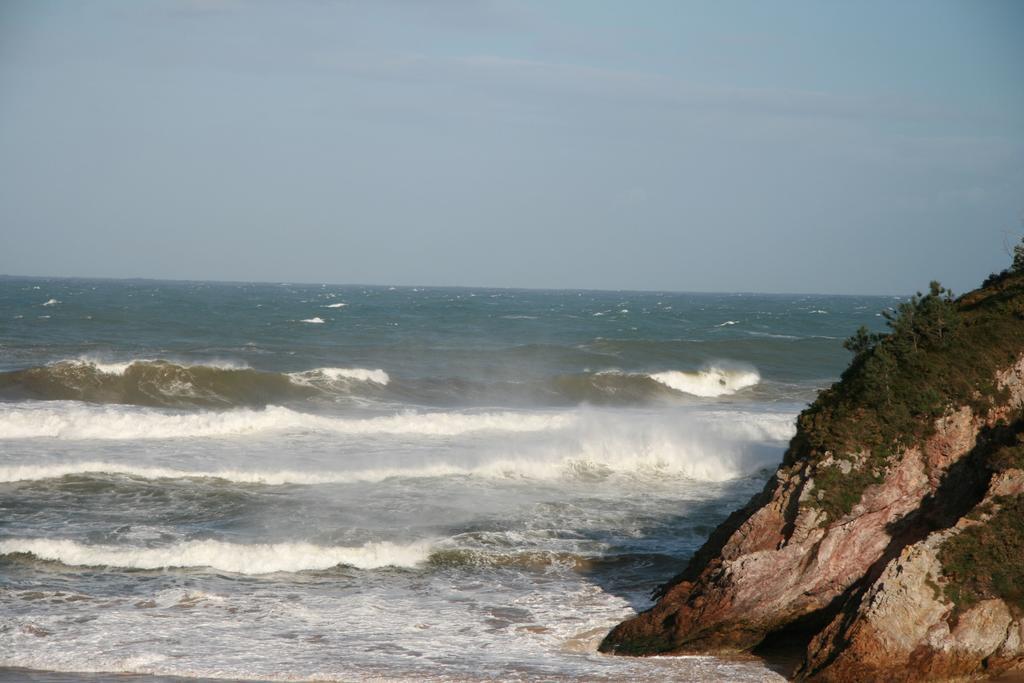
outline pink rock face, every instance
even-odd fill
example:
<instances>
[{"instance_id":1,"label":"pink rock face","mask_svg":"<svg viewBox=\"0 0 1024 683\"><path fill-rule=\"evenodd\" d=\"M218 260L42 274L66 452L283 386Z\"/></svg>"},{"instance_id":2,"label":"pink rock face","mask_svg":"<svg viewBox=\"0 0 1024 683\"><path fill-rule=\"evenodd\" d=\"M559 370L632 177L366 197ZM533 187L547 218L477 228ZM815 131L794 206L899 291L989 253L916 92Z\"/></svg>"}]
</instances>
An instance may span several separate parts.
<instances>
[{"instance_id":1,"label":"pink rock face","mask_svg":"<svg viewBox=\"0 0 1024 683\"><path fill-rule=\"evenodd\" d=\"M824 681L912 681L975 677L994 674L1024 666L1024 645L1020 636L1024 624L1001 599L982 600L951 620L954 608L937 585L943 575L939 552L943 543L973 525L982 524L1007 496L1021 495L1024 490L1024 470L1010 470L994 477L985 496L969 518L961 518L954 527L932 533L922 541L908 546L894 559L858 601L853 601L822 631L811 641L800 677Z\"/></svg>"},{"instance_id":2,"label":"pink rock face","mask_svg":"<svg viewBox=\"0 0 1024 683\"><path fill-rule=\"evenodd\" d=\"M666 653L689 654L727 653L750 650L769 634L801 620L811 625L819 616L827 625L814 641L802 674L829 680L866 680L855 676L857 663L884 659L892 634L877 623L861 620L858 637L845 660L836 657L837 637L853 637L848 623L841 621L857 613L836 607L862 595L907 548L924 542L932 528L924 518L930 504L943 495L944 477L974 449L981 431L1018 410L1024 396L1024 362L1024 358L998 376L999 384L1008 390L1008 401L982 419L965 407L937 421L935 433L918 448L907 449L892 463L879 484L868 487L852 510L842 518L823 525L824 513L807 503L814 490L814 465L804 460L782 467L762 493L720 526L682 574L671 583L653 608L617 626L600 646L603 652L633 655ZM937 612L916 616L929 624L914 646L924 642ZM852 462L859 454L845 454ZM966 639L950 635L956 643ZM910 608L898 613L915 614ZM809 628L821 630L821 622Z\"/></svg>"}]
</instances>

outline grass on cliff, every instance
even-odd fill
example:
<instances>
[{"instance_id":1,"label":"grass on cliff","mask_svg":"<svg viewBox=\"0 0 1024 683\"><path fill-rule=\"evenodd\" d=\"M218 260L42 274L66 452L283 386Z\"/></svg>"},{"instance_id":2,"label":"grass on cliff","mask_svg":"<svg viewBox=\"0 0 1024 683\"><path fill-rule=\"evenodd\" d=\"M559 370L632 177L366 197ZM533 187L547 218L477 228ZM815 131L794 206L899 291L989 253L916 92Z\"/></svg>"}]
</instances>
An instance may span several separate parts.
<instances>
[{"instance_id":1,"label":"grass on cliff","mask_svg":"<svg viewBox=\"0 0 1024 683\"><path fill-rule=\"evenodd\" d=\"M1024 613L1024 494L995 500L999 508L987 522L969 527L946 541L940 548L939 556L947 582L944 588L945 595L955 604L955 614L961 613L977 602L991 598L999 598L1006 602L1017 615Z\"/></svg>"},{"instance_id":2,"label":"grass on cliff","mask_svg":"<svg viewBox=\"0 0 1024 683\"><path fill-rule=\"evenodd\" d=\"M954 408L967 405L980 415L1007 398L996 386L995 373L1013 363L1024 351L1024 272L1008 271L988 279L983 287L957 298L933 281L928 294L920 294L885 314L890 330L887 334L872 334L863 327L844 344L855 356L839 381L827 390L798 418L798 431L787 454L786 465L805 460L820 463L829 454L848 461L851 465L820 465L815 475L815 489L810 503L825 511L831 521L848 514L868 486L882 480L890 457L932 435L935 420ZM852 457L865 451L865 458Z\"/></svg>"},{"instance_id":3,"label":"grass on cliff","mask_svg":"<svg viewBox=\"0 0 1024 683\"><path fill-rule=\"evenodd\" d=\"M1024 613L1024 493L1015 496L997 498L978 505L966 518L982 523L969 527L946 540L939 549L939 557L946 580L943 593L955 605L954 618L981 600L992 598L1001 598L1019 615ZM1024 408L1015 423L996 427L994 437L1005 444L986 456L982 466L995 474L1013 469L1024 470Z\"/></svg>"}]
</instances>

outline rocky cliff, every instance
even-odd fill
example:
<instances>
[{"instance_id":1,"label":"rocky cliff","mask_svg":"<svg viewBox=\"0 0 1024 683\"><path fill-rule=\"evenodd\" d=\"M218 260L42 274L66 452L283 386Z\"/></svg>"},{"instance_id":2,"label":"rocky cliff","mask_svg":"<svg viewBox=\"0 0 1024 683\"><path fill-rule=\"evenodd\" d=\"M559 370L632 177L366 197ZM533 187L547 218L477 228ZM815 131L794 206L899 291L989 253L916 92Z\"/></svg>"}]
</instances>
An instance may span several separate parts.
<instances>
[{"instance_id":1,"label":"rocky cliff","mask_svg":"<svg viewBox=\"0 0 1024 683\"><path fill-rule=\"evenodd\" d=\"M779 469L761 493L719 526L682 572L658 590L655 607L617 626L600 645L603 652L628 655L732 653L794 642L802 649L802 663L792 673L795 678L828 681L910 681L986 675L1024 667L1024 326L1024 273L1005 273L957 300L937 284L888 315L891 333L875 336L862 329L846 343L855 356L848 371L798 418L798 430Z\"/></svg>"}]
</instances>

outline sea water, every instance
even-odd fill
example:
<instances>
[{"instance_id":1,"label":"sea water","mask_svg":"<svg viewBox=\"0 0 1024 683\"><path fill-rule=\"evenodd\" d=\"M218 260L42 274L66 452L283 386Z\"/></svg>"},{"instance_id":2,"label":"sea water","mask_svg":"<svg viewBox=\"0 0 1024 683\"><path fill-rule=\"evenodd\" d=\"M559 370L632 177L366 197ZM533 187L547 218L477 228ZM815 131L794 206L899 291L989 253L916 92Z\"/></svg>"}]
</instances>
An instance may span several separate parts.
<instances>
[{"instance_id":1,"label":"sea water","mask_svg":"<svg viewBox=\"0 0 1024 683\"><path fill-rule=\"evenodd\" d=\"M40 672L128 672L161 676L281 680L774 680L780 677L756 659L610 657L596 652L601 639L614 624L651 605L650 592L679 571L717 524L762 487L782 457L799 411L837 377L849 359L840 341L862 324L878 330L892 298L797 295L703 294L0 278L0 668L0 679Z\"/></svg>"}]
</instances>

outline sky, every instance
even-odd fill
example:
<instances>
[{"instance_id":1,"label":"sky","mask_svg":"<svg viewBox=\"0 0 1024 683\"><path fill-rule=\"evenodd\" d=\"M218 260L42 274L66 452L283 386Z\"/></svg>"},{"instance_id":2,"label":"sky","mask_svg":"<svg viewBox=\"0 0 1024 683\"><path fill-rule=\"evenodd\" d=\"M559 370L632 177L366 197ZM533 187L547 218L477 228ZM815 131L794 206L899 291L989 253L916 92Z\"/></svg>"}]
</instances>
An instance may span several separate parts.
<instances>
[{"instance_id":1,"label":"sky","mask_svg":"<svg viewBox=\"0 0 1024 683\"><path fill-rule=\"evenodd\" d=\"M937 279L961 293L1010 263L1005 247L1024 236L1024 2L995 0L718 2L563 0L295 0L162 0L107 2L7 0L0 5L0 273L15 275L643 290L907 294Z\"/></svg>"}]
</instances>

